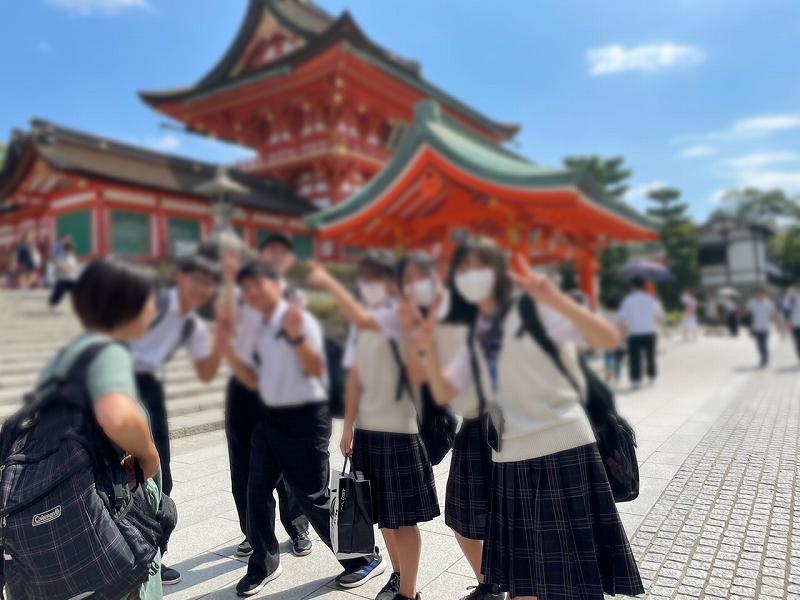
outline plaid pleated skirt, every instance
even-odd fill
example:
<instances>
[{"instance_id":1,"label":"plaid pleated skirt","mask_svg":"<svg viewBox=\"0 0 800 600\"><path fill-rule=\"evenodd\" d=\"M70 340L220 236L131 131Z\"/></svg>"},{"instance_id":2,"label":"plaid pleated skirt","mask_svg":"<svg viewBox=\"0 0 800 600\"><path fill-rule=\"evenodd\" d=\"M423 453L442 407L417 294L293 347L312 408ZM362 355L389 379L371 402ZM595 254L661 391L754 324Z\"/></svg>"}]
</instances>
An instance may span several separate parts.
<instances>
[{"instance_id":1,"label":"plaid pleated skirt","mask_svg":"<svg viewBox=\"0 0 800 600\"><path fill-rule=\"evenodd\" d=\"M603 600L603 593L635 596L644 593L642 582L613 498L601 458L594 443L543 457L519 462L495 463L491 495L489 532L483 555L483 569L488 583L497 585L513 597L534 596L541 600Z\"/></svg>"},{"instance_id":2,"label":"plaid pleated skirt","mask_svg":"<svg viewBox=\"0 0 800 600\"><path fill-rule=\"evenodd\" d=\"M440 510L434 480L433 471L423 444L419 435L365 431L357 429L354 435L352 467L363 474L370 482L374 522L381 528L395 529L429 521L439 516Z\"/></svg>"},{"instance_id":3,"label":"plaid pleated skirt","mask_svg":"<svg viewBox=\"0 0 800 600\"><path fill-rule=\"evenodd\" d=\"M492 471L492 459L491 450L483 435L480 419L463 420L455 440L446 490L445 513L445 522L453 530L467 539L486 540L489 505L489 499Z\"/></svg>"}]
</instances>

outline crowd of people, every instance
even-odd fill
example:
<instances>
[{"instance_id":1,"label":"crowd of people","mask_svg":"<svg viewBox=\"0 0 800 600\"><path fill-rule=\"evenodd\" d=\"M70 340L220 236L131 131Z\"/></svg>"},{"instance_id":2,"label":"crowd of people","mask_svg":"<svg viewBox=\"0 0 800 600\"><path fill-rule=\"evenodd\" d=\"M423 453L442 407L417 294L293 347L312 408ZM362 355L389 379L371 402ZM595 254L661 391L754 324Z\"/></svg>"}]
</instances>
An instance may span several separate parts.
<instances>
[{"instance_id":1,"label":"crowd of people","mask_svg":"<svg viewBox=\"0 0 800 600\"><path fill-rule=\"evenodd\" d=\"M579 353L590 348L613 351L621 346L620 330L525 264L512 264L502 249L483 238L464 242L446 265L423 253L411 253L399 261L386 252L370 252L358 263L355 295L320 264L311 267L306 284L331 296L350 325L342 366L346 371L344 421L340 450L371 483L372 516L385 541L388 557L378 552L344 560L336 583L350 589L389 572L377 600L419 599L417 577L424 549L418 525L441 516L430 458L420 435L424 389L438 405L450 407L462 420L453 447L444 515L475 575L475 585L464 598L479 600L550 598L601 599L604 593L638 595L644 591L585 410L581 405ZM308 527L331 549L329 476L332 427L329 398L330 366L323 327L306 306L305 294L289 286L283 276L294 262L292 241L273 234L253 257L204 243L196 253L179 260L174 286L163 291L146 270L112 258L89 263L73 286L73 304L86 332L67 347L77 349L99 336L118 342L94 358L88 381L99 425L117 446L138 460L156 492L169 495L172 487L165 391L158 375L180 347L187 349L200 381L211 381L225 364L229 370L226 417L233 494L243 536L236 554L249 557L247 572L235 588L239 596L253 596L282 573L273 492L278 491L282 524L292 539L292 553L302 557L313 550ZM621 310L631 346L650 357L650 333L629 312L641 299L636 294ZM180 582L181 573L159 562L149 581L131 597L159 598L162 586ZM557 365L535 336L525 334L524 299L533 303L545 332L541 333L560 358Z\"/></svg>"}]
</instances>

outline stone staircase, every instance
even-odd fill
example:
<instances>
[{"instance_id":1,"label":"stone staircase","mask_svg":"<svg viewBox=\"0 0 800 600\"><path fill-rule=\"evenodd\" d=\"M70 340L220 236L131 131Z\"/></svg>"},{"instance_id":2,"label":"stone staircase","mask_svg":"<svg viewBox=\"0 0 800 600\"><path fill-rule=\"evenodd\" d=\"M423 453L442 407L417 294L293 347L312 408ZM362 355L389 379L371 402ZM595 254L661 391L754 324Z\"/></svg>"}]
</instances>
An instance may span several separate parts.
<instances>
[{"instance_id":1,"label":"stone staircase","mask_svg":"<svg viewBox=\"0 0 800 600\"><path fill-rule=\"evenodd\" d=\"M59 348L81 332L80 326L67 299L57 311L50 311L46 304L47 293L39 291L18 291L0 290L0 423L19 407L23 394L33 387L41 369ZM224 367L215 381L207 385L198 381L188 357L183 351L179 351L168 366L166 373L167 406L170 424L171 437L177 438L224 428L224 395L227 376Z\"/></svg>"}]
</instances>

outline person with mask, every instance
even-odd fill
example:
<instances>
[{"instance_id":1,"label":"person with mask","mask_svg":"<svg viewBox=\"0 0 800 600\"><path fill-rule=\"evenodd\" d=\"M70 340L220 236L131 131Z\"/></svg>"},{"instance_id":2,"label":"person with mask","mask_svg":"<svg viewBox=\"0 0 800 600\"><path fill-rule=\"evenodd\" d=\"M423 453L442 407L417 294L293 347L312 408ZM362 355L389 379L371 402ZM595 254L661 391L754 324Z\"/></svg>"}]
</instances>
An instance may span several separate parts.
<instances>
[{"instance_id":1,"label":"person with mask","mask_svg":"<svg viewBox=\"0 0 800 600\"><path fill-rule=\"evenodd\" d=\"M329 440L332 428L325 381L326 368L322 327L308 311L283 299L279 273L271 264L257 261L243 266L236 276L246 304L261 313L261 320L248 349L231 344L225 351L227 360L239 380L250 389L259 390L263 409L252 436L249 479L247 487L247 535L253 551L249 558L247 573L236 586L237 595L248 597L256 594L281 574L280 549L275 533L275 504L273 492L281 476L324 543L330 548ZM377 551L373 556L340 562L346 570L335 579L340 586L352 588L362 585L385 570L385 564Z\"/></svg>"},{"instance_id":2,"label":"person with mask","mask_svg":"<svg viewBox=\"0 0 800 600\"><path fill-rule=\"evenodd\" d=\"M236 551L237 556L246 557L253 553L247 537L247 489L249 476L252 435L262 411L262 403L257 390L250 390L232 374L228 382L226 393L225 424L226 438L228 443L231 486L241 530L244 536ZM299 557L310 555L314 547L309 535L309 522L291 491L281 478L277 485L280 520L292 543L292 553ZM289 238L281 234L270 234L261 245L257 260L273 266L279 274L281 290L285 300L303 308L306 304L305 297L300 291L289 287L285 279L286 274L295 264L294 246ZM250 307L240 297L237 308L236 346L241 350L252 345L252 338L256 336L263 318L260 312ZM235 286L236 268L226 278L230 286Z\"/></svg>"},{"instance_id":3,"label":"person with mask","mask_svg":"<svg viewBox=\"0 0 800 600\"><path fill-rule=\"evenodd\" d=\"M219 252L216 246L209 243L201 246L195 254L183 258L177 263L176 285L160 295L158 301L158 313L148 334L129 346L135 367L137 388L150 417L154 440L160 456L164 495L170 495L173 485L170 463L170 447L165 390L160 375L177 350L184 347L191 357L198 379L209 384L217 375L222 359L222 349L228 342L231 328L218 323L213 338L207 326L197 313L200 308L210 303L216 295L220 278ZM175 569L163 567L161 573L163 584L172 585L180 583L181 575Z\"/></svg>"},{"instance_id":4,"label":"person with mask","mask_svg":"<svg viewBox=\"0 0 800 600\"><path fill-rule=\"evenodd\" d=\"M419 433L417 400L419 391L410 383L405 365L405 338L395 295L395 266L393 256L384 252L371 252L358 264L357 283L363 306L321 266L315 266L309 276L309 283L325 290L335 299L342 313L355 329L343 362L349 370L347 381L344 425L340 448L344 457L351 457L354 470L362 472L371 486L373 517L384 538L394 572L377 596L378 600L418 600L417 582L422 546L418 524L436 518L440 513L432 467Z\"/></svg>"},{"instance_id":5,"label":"person with mask","mask_svg":"<svg viewBox=\"0 0 800 600\"><path fill-rule=\"evenodd\" d=\"M461 295L476 307L477 314L469 340L449 365L441 365L435 337L436 321L427 319L418 330L422 364L434 395L446 403L475 384L486 401L486 416L492 424L493 475L490 490L489 523L482 564L486 582L508 592L516 600L567 598L574 600L600 600L607 594L639 595L645 591L622 525L577 384L582 380L576 345L608 350L619 346L619 332L593 312L579 305L557 288L549 278L534 273L522 258L512 273L503 251L490 240L475 238L459 249L453 258L454 284ZM531 333L529 315L538 315L538 323L553 348L546 349ZM514 283L525 292L521 298L514 298ZM559 356L569 379L557 365L554 357Z\"/></svg>"},{"instance_id":6,"label":"person with mask","mask_svg":"<svg viewBox=\"0 0 800 600\"><path fill-rule=\"evenodd\" d=\"M505 596L497 587L486 583L481 566L482 555L488 527L489 497L492 469L491 449L483 438L480 420L479 403L475 388L472 386L451 400L450 406L462 419L453 448L446 490L445 522L454 532L457 541L476 576L477 582L462 600L502 600ZM469 324L475 317L475 309L465 301L458 291L444 289L437 275L435 260L422 253L411 253L401 261L398 276L404 296L401 318L407 331L409 372L413 382L428 388L424 371L418 357L419 349L413 331L425 319L435 314L438 321L436 329L436 346L441 364L449 364L456 356L468 338Z\"/></svg>"}]
</instances>

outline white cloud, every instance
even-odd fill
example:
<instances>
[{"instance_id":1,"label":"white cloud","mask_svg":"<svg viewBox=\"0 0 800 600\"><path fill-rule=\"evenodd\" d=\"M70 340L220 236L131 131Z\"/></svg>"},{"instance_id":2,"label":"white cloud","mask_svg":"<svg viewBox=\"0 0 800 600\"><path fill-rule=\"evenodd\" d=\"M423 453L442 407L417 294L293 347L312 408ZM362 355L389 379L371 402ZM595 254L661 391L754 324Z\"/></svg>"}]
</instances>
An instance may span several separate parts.
<instances>
[{"instance_id":1,"label":"white cloud","mask_svg":"<svg viewBox=\"0 0 800 600\"><path fill-rule=\"evenodd\" d=\"M697 47L667 42L659 44L649 44L633 47L626 47L616 44L588 50L587 56L591 76L598 76L615 74L632 71L649 72L681 66L696 64L702 61L704 55Z\"/></svg>"},{"instance_id":2,"label":"white cloud","mask_svg":"<svg viewBox=\"0 0 800 600\"><path fill-rule=\"evenodd\" d=\"M758 136L793 129L800 128L800 114L776 114L772 115L763 115L749 118L738 121L731 126L731 133L749 136L753 135Z\"/></svg>"},{"instance_id":3,"label":"white cloud","mask_svg":"<svg viewBox=\"0 0 800 600\"><path fill-rule=\"evenodd\" d=\"M800 193L800 171L755 170L746 170L739 174L742 187L750 187L767 190L776 189L781 189L790 194Z\"/></svg>"},{"instance_id":4,"label":"white cloud","mask_svg":"<svg viewBox=\"0 0 800 600\"><path fill-rule=\"evenodd\" d=\"M660 180L656 180L648 183L642 184L629 188L623 198L625 202L634 207L639 209L643 208L646 202L647 196L651 191L665 187L669 187L668 183Z\"/></svg>"},{"instance_id":5,"label":"white cloud","mask_svg":"<svg viewBox=\"0 0 800 600\"><path fill-rule=\"evenodd\" d=\"M94 14L99 14L112 15L128 9L140 9L151 10L151 6L149 0L47 0L48 3L52 5L82 16Z\"/></svg>"},{"instance_id":6,"label":"white cloud","mask_svg":"<svg viewBox=\"0 0 800 600\"><path fill-rule=\"evenodd\" d=\"M179 138L171 134L165 134L159 137L150 137L145 140L145 145L155 150L167 152L176 150L181 147L182 143Z\"/></svg>"},{"instance_id":7,"label":"white cloud","mask_svg":"<svg viewBox=\"0 0 800 600\"><path fill-rule=\"evenodd\" d=\"M749 170L761 168L780 163L790 162L800 160L800 154L789 152L763 152L761 153L754 153L741 156L727 161L727 164L737 170Z\"/></svg>"},{"instance_id":8,"label":"white cloud","mask_svg":"<svg viewBox=\"0 0 800 600\"><path fill-rule=\"evenodd\" d=\"M714 155L716 152L713 147L706 145L695 145L684 149L680 154L680 158L700 158Z\"/></svg>"},{"instance_id":9,"label":"white cloud","mask_svg":"<svg viewBox=\"0 0 800 600\"><path fill-rule=\"evenodd\" d=\"M709 203L714 206L722 205L731 190L725 188L721 188L716 190L710 195L709 199Z\"/></svg>"},{"instance_id":10,"label":"white cloud","mask_svg":"<svg viewBox=\"0 0 800 600\"><path fill-rule=\"evenodd\" d=\"M54 55L55 51L52 45L45 41L40 41L35 44L35 49L41 54L49 57Z\"/></svg>"}]
</instances>

